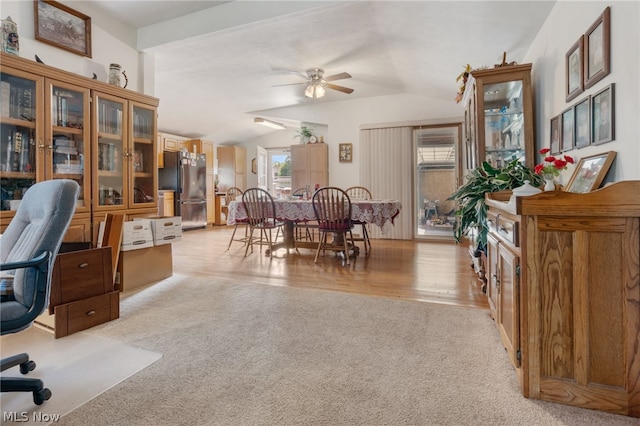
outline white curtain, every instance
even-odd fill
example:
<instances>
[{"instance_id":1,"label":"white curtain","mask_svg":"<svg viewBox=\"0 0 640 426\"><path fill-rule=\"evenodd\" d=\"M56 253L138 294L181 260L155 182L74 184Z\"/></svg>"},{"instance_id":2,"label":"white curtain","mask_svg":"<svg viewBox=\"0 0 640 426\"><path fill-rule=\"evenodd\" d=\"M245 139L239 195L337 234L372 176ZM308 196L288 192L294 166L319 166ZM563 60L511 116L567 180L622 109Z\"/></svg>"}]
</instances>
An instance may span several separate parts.
<instances>
[{"instance_id":1,"label":"white curtain","mask_svg":"<svg viewBox=\"0 0 640 426\"><path fill-rule=\"evenodd\" d=\"M363 186L369 188L374 199L394 199L402 201L402 208L400 214L395 218L394 226L390 227L389 232L384 235L377 226L370 226L370 238L409 239L413 239L414 234L413 229L413 129L409 127L396 127L394 128L366 129L360 131L360 180Z\"/></svg>"}]
</instances>

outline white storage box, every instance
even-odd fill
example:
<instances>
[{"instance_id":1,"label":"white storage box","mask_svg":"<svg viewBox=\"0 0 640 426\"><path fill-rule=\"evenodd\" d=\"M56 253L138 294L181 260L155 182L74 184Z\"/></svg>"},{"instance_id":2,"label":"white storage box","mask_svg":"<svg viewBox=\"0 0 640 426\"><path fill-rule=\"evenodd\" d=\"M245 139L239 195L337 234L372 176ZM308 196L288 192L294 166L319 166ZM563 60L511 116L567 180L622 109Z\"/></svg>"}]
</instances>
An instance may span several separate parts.
<instances>
[{"instance_id":1,"label":"white storage box","mask_svg":"<svg viewBox=\"0 0 640 426\"><path fill-rule=\"evenodd\" d=\"M165 217L134 218L134 221L146 220L150 221L153 237L154 245L158 245L167 244L181 240L182 231L181 220L181 216L168 216Z\"/></svg>"},{"instance_id":2,"label":"white storage box","mask_svg":"<svg viewBox=\"0 0 640 426\"><path fill-rule=\"evenodd\" d=\"M146 219L141 220L137 220L125 222L123 224L123 234L122 238L121 251L126 251L151 247L154 245L153 240L153 235L150 220Z\"/></svg>"}]
</instances>

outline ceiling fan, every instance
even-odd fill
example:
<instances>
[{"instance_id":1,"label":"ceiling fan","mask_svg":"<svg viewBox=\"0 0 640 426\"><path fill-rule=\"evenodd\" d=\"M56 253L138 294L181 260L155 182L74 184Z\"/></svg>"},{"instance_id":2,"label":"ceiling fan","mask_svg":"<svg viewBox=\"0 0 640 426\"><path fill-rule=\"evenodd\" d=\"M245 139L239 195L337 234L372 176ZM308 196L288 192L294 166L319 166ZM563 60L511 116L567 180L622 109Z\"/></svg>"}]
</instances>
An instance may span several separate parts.
<instances>
[{"instance_id":1,"label":"ceiling fan","mask_svg":"<svg viewBox=\"0 0 640 426\"><path fill-rule=\"evenodd\" d=\"M350 88L330 83L332 81L350 78L353 77L348 73L344 72L323 78L324 73L324 69L320 68L308 68L304 73L299 71L290 70L288 71L298 75L307 80L306 82L275 85L276 86L297 85L306 84L305 96L311 98L319 98L325 96L325 89L327 88L349 94L353 92L354 90Z\"/></svg>"}]
</instances>

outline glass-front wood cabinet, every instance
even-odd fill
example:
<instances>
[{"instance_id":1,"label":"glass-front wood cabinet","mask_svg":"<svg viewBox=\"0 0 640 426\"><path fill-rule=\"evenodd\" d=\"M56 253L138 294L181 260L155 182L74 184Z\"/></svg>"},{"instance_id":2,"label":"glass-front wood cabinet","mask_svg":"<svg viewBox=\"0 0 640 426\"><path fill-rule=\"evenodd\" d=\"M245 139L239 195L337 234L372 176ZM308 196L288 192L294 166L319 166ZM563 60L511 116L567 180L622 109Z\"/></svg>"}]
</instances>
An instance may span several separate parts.
<instances>
[{"instance_id":1,"label":"glass-front wood cabinet","mask_svg":"<svg viewBox=\"0 0 640 426\"><path fill-rule=\"evenodd\" d=\"M533 121L533 105L531 83L531 64L509 65L487 69L471 71L467 84L463 100L465 108L465 145L466 169L473 169L480 166L484 160L495 167L502 167L507 163L515 159L533 169L535 163L535 145Z\"/></svg>"}]
</instances>

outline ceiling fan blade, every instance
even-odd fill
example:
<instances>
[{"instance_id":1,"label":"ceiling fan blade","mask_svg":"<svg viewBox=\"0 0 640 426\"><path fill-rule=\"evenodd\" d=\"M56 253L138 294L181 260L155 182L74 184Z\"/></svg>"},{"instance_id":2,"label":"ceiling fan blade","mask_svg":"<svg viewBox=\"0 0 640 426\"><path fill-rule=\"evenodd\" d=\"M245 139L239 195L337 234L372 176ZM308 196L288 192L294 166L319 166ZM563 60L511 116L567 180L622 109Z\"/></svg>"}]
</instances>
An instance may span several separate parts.
<instances>
[{"instance_id":1,"label":"ceiling fan blade","mask_svg":"<svg viewBox=\"0 0 640 426\"><path fill-rule=\"evenodd\" d=\"M272 85L272 87L287 86L296 85L300 85L309 84L306 82L302 82L298 83L292 83L280 84Z\"/></svg>"},{"instance_id":2,"label":"ceiling fan blade","mask_svg":"<svg viewBox=\"0 0 640 426\"><path fill-rule=\"evenodd\" d=\"M353 77L348 73L345 72L337 74L331 76L325 77L323 79L328 82L329 81L334 81L342 79L347 79Z\"/></svg>"},{"instance_id":3,"label":"ceiling fan blade","mask_svg":"<svg viewBox=\"0 0 640 426\"><path fill-rule=\"evenodd\" d=\"M339 91L345 93L349 94L353 92L355 90L353 89L342 86L331 84L329 83L325 85L328 88Z\"/></svg>"},{"instance_id":4,"label":"ceiling fan blade","mask_svg":"<svg viewBox=\"0 0 640 426\"><path fill-rule=\"evenodd\" d=\"M277 73L282 73L293 74L299 76L305 80L309 78L307 74L307 73L298 70L288 69L276 68L272 68L272 71L279 72Z\"/></svg>"}]
</instances>

